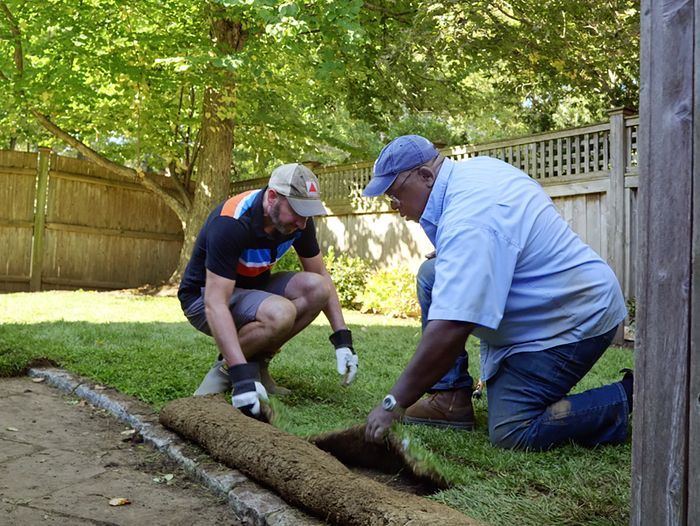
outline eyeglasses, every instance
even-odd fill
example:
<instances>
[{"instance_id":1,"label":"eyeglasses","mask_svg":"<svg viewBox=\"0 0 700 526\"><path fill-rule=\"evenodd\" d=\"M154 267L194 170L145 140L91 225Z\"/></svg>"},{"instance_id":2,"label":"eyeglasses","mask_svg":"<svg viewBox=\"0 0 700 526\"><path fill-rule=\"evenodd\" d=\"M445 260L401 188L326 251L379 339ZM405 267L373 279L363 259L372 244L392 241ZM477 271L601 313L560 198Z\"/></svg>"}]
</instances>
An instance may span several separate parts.
<instances>
[{"instance_id":1,"label":"eyeglasses","mask_svg":"<svg viewBox=\"0 0 700 526\"><path fill-rule=\"evenodd\" d=\"M397 188L390 195L387 191L385 194L391 202L392 207L399 208L401 202L397 196L402 188L406 182L411 176L415 170L411 169L413 170L409 170L406 176Z\"/></svg>"}]
</instances>

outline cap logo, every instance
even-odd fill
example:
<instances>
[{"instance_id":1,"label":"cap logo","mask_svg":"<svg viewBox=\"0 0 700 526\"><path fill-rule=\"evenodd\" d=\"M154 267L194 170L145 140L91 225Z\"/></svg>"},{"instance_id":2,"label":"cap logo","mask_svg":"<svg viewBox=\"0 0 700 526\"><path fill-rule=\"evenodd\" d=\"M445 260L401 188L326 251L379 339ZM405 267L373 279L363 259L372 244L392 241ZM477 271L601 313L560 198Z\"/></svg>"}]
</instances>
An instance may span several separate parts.
<instances>
[{"instance_id":1,"label":"cap logo","mask_svg":"<svg viewBox=\"0 0 700 526\"><path fill-rule=\"evenodd\" d=\"M318 195L319 193L318 189L313 181L306 181L307 193L311 195Z\"/></svg>"},{"instance_id":2,"label":"cap logo","mask_svg":"<svg viewBox=\"0 0 700 526\"><path fill-rule=\"evenodd\" d=\"M292 209L300 216L309 217L328 214L322 204L319 181L310 169L299 163L283 164L272 171L269 183L269 188L286 197Z\"/></svg>"}]
</instances>

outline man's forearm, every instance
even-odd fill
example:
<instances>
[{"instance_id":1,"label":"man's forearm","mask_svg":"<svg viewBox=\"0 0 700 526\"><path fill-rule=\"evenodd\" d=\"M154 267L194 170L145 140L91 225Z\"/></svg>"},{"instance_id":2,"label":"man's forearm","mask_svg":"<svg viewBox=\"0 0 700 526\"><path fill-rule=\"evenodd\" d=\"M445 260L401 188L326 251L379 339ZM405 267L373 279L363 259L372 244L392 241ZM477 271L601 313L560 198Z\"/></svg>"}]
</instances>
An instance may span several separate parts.
<instances>
[{"instance_id":1,"label":"man's forearm","mask_svg":"<svg viewBox=\"0 0 700 526\"><path fill-rule=\"evenodd\" d=\"M224 304L223 308L217 306L213 307L206 307L207 322L220 352L228 365L234 365L242 363L246 363L246 359L241 349L236 328L227 306Z\"/></svg>"},{"instance_id":2,"label":"man's forearm","mask_svg":"<svg viewBox=\"0 0 700 526\"><path fill-rule=\"evenodd\" d=\"M327 303L323 310L324 314L328 320L331 327L334 332L343 329L347 328L342 311L338 295L330 275L326 273L321 275L327 280L329 288L329 298Z\"/></svg>"},{"instance_id":3,"label":"man's forearm","mask_svg":"<svg viewBox=\"0 0 700 526\"><path fill-rule=\"evenodd\" d=\"M427 325L417 349L407 366L391 390L400 406L406 408L415 402L448 371L464 348L465 342L475 325L465 322L442 320L433 320Z\"/></svg>"}]
</instances>

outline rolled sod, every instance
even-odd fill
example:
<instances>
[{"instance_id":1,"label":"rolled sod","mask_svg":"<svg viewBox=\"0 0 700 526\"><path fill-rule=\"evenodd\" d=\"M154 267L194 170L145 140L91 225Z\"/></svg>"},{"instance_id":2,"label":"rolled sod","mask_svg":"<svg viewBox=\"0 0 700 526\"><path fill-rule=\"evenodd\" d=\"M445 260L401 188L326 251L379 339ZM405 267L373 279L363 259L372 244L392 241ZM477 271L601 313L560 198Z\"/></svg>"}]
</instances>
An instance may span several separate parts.
<instances>
[{"instance_id":1,"label":"rolled sod","mask_svg":"<svg viewBox=\"0 0 700 526\"><path fill-rule=\"evenodd\" d=\"M401 525L412 524L426 526L475 525L479 523L444 505L425 498L398 491L351 471L334 457L307 441L283 432L270 425L251 419L235 409L221 396L206 396L180 399L170 402L161 409L160 418L162 424L203 447L217 460L272 488L289 503L307 511L332 524L347 525Z\"/></svg>"}]
</instances>

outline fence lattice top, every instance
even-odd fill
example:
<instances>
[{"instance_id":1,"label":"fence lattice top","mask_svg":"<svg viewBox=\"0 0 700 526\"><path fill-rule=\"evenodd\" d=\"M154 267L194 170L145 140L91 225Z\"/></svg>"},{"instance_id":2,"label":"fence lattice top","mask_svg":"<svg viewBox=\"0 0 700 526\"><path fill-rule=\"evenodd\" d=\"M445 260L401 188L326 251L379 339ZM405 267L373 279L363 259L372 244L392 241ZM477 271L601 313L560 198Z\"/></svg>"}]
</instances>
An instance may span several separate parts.
<instances>
[{"instance_id":1,"label":"fence lattice top","mask_svg":"<svg viewBox=\"0 0 700 526\"><path fill-rule=\"evenodd\" d=\"M553 184L606 175L610 169L610 122L596 125L502 141L473 145L448 147L440 151L450 158L456 160L485 155L500 159L519 168L544 184ZM320 168L314 170L320 180L324 203L331 206L343 203L356 209L373 210L378 208L360 195L372 176L372 161ZM636 173L638 127L640 122L638 116L625 117L626 170L630 173ZM267 177L238 182L233 185L233 192L238 193L266 185Z\"/></svg>"}]
</instances>

